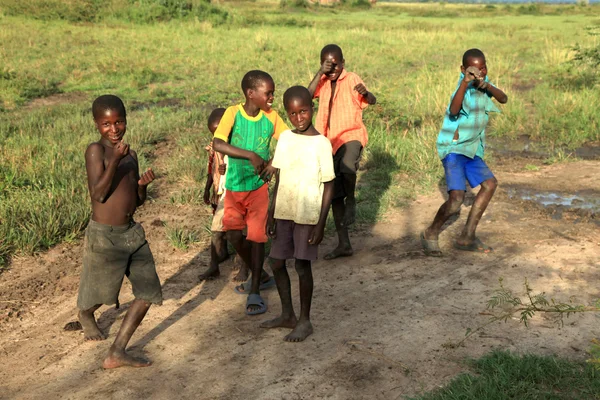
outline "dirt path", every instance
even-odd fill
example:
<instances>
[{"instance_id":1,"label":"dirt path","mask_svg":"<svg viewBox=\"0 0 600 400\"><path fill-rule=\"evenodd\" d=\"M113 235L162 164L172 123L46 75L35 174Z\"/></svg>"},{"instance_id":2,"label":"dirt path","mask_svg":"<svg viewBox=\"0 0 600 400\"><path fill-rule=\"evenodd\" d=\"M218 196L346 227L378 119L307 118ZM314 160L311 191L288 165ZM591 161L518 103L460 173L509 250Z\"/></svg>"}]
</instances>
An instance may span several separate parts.
<instances>
[{"instance_id":1,"label":"dirt path","mask_svg":"<svg viewBox=\"0 0 600 400\"><path fill-rule=\"evenodd\" d=\"M165 305L151 309L132 341L132 352L152 358L154 366L144 369L101 370L101 360L110 345L132 297L128 283L121 293L122 309L101 308L100 327L111 336L102 343L85 343L80 332L63 332L62 327L74 318L81 250L79 245L63 245L39 256L14 260L12 270L0 276L0 397L8 399L167 398L194 399L393 399L438 387L465 369L464 358L481 356L493 348L585 359L590 340L597 336L597 316L592 314L570 317L560 329L547 316L537 315L526 329L515 320L491 325L454 350L442 345L460 340L468 329L486 322L485 305L502 276L505 286L521 293L525 278L536 291L565 302L573 294L577 303L589 304L600 295L597 283L600 275L598 218L583 205L558 206L545 210L531 202L519 200L521 187L545 192L582 193L584 198L599 198L600 161L558 164L532 172L499 172L501 187L480 226L480 237L497 250L488 256L454 251L450 243L466 219L468 208L464 208L461 217L442 234L441 245L447 256L438 259L422 256L417 234L433 216L443 197L439 193L419 198L409 208L390 212L386 221L352 234L357 253L352 258L316 263L313 315L315 334L301 345L282 342L285 331L264 331L257 324L281 310L275 289L264 293L270 307L267 315L252 318L244 315L244 297L232 292L231 263L225 264L223 277L213 282L198 283L196 278L210 258L203 244L187 252L172 250L165 238L163 222L208 223L204 207L177 207L156 201L145 206L136 218L144 223L164 286ZM321 255L335 244L330 236L322 246ZM297 276L290 270L297 305ZM167 188L159 188L161 198Z\"/></svg>"}]
</instances>

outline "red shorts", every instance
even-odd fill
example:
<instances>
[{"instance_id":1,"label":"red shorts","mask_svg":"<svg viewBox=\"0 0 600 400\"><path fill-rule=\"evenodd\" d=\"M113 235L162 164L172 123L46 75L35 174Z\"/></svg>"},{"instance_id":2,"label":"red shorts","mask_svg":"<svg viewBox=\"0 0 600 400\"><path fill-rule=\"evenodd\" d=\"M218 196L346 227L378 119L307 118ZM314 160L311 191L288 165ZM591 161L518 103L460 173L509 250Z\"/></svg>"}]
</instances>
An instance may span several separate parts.
<instances>
[{"instance_id":1,"label":"red shorts","mask_svg":"<svg viewBox=\"0 0 600 400\"><path fill-rule=\"evenodd\" d=\"M247 226L247 240L258 243L267 243L266 226L269 203L268 185L265 184L258 189L252 191L240 192L226 191L224 202L224 213L222 222L224 231L237 230L242 230Z\"/></svg>"}]
</instances>

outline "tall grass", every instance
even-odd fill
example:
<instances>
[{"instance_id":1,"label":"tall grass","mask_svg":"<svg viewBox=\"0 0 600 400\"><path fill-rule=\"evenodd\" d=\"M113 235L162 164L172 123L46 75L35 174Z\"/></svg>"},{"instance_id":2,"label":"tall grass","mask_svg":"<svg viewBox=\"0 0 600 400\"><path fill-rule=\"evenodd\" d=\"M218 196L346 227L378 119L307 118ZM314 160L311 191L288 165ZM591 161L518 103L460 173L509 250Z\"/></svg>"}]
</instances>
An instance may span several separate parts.
<instances>
[{"instance_id":1,"label":"tall grass","mask_svg":"<svg viewBox=\"0 0 600 400\"><path fill-rule=\"evenodd\" d=\"M129 109L128 135L144 166L152 165L155 144L167 136L176 144L157 173L177 188L158 200L176 203L198 203L197 195L204 184L206 159L204 146L210 139L205 124L210 109L243 101L239 83L245 71L258 68L270 72L276 83L276 109L284 116L280 95L291 85L308 84L319 66L319 52L324 44L335 42L343 47L347 69L358 73L378 99L378 105L365 110L364 119L370 134L359 185L359 219L364 222L376 221L390 205L401 204L434 185L442 174L435 150L435 140L445 108L457 83L462 52L476 46L486 52L490 79L509 94L509 103L491 120L488 135L507 138L525 133L554 146L577 146L586 141L599 140L597 113L599 97L595 70L568 64L572 45L593 46L597 38L586 34L585 27L598 24L597 7L540 7L539 16L520 15L512 8L446 4L379 5L364 11L323 7L289 10L279 8L279 2L210 3L199 0L184 2L161 0L115 1L69 0L70 8L55 0L5 0L0 7L0 145L0 259L16 251L31 252L74 237L85 223L90 211L82 156L88 143L96 139L88 106L95 96L111 92L122 97ZM156 6L179 10L168 18L132 18L130 12L148 13ZM36 106L30 100L62 93L56 105ZM228 19L224 25L203 16L214 8ZM69 17L59 13L85 12L93 17Z\"/></svg>"}]
</instances>

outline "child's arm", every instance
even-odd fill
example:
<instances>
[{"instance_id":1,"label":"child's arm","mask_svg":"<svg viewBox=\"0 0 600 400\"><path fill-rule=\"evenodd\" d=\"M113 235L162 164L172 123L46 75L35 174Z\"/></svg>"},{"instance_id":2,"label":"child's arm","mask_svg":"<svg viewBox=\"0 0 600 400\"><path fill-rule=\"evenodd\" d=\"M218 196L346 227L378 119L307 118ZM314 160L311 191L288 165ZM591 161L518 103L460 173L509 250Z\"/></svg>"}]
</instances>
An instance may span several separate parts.
<instances>
[{"instance_id":1,"label":"child's arm","mask_svg":"<svg viewBox=\"0 0 600 400\"><path fill-rule=\"evenodd\" d=\"M147 197L147 185L152 182L155 178L154 171L149 167L141 176L138 181L138 194L137 207L141 206L145 201ZM137 155L135 151L131 150L130 152L132 156L138 165L138 160ZM139 170L138 175L139 177Z\"/></svg>"},{"instance_id":2,"label":"child's arm","mask_svg":"<svg viewBox=\"0 0 600 400\"><path fill-rule=\"evenodd\" d=\"M275 239L276 235L276 226L274 218L274 212L276 204L279 182L279 170L277 169L275 173L275 185L274 189L271 203L269 208L268 215L266 230L267 234L271 239Z\"/></svg>"},{"instance_id":3,"label":"child's arm","mask_svg":"<svg viewBox=\"0 0 600 400\"><path fill-rule=\"evenodd\" d=\"M210 191L213 184L213 177L211 173L210 172L207 174L207 178L205 187L204 191L203 200L206 205L210 205Z\"/></svg>"},{"instance_id":4,"label":"child's arm","mask_svg":"<svg viewBox=\"0 0 600 400\"><path fill-rule=\"evenodd\" d=\"M466 91L470 83L471 82L476 79L480 76L480 72L478 68L471 66L466 69L464 73L464 77L459 86L452 100L450 105L449 110L451 116L457 116L460 112Z\"/></svg>"},{"instance_id":5,"label":"child's arm","mask_svg":"<svg viewBox=\"0 0 600 400\"><path fill-rule=\"evenodd\" d=\"M309 241L310 244L316 245L320 244L322 240L324 235L324 231L327 218L333 197L334 182L332 179L331 181L324 183L324 190L323 194L322 203L319 220L317 224L313 229L310 236Z\"/></svg>"},{"instance_id":6,"label":"child's arm","mask_svg":"<svg viewBox=\"0 0 600 400\"><path fill-rule=\"evenodd\" d=\"M500 103L502 104L506 104L508 99L507 95L500 89L488 83L483 81L480 85L479 88L486 91L488 93L493 97Z\"/></svg>"},{"instance_id":7,"label":"child's arm","mask_svg":"<svg viewBox=\"0 0 600 400\"><path fill-rule=\"evenodd\" d=\"M366 99L369 105L373 105L376 104L376 98L371 92L367 91L367 90L364 84L360 83L353 88Z\"/></svg>"},{"instance_id":8,"label":"child's arm","mask_svg":"<svg viewBox=\"0 0 600 400\"><path fill-rule=\"evenodd\" d=\"M230 144L219 138L213 138L213 148L217 151L231 157L240 158L249 160L254 168L257 175L259 176L264 167L265 162L259 155L251 151L246 150L233 146Z\"/></svg>"},{"instance_id":9,"label":"child's arm","mask_svg":"<svg viewBox=\"0 0 600 400\"><path fill-rule=\"evenodd\" d=\"M129 152L129 146L121 141L115 146L111 155L107 159L107 164L105 168L104 159L105 151L103 146L98 143L94 143L88 146L85 154L87 175L88 179L88 186L91 199L97 202L104 203L107 199L112 183L115 174L121 159L125 157Z\"/></svg>"},{"instance_id":10,"label":"child's arm","mask_svg":"<svg viewBox=\"0 0 600 400\"><path fill-rule=\"evenodd\" d=\"M309 93L310 91L311 96L314 96L314 94L320 81L322 76L325 74L329 73L333 68L333 64L332 60L329 59L324 61L321 65L319 70L311 82L308 87Z\"/></svg>"}]
</instances>

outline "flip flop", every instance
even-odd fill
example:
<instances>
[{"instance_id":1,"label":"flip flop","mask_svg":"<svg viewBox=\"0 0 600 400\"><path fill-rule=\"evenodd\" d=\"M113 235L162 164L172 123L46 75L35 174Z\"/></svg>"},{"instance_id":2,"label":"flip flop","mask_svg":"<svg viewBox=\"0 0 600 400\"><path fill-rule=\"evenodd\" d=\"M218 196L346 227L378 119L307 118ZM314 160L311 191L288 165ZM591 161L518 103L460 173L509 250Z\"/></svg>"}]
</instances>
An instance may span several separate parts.
<instances>
[{"instance_id":1,"label":"flip flop","mask_svg":"<svg viewBox=\"0 0 600 400\"><path fill-rule=\"evenodd\" d=\"M265 313L267 311L267 307L264 301L260 295L256 294L250 294L247 299L246 306L246 314L249 315L256 315ZM261 307L257 310L252 311L248 310L248 307L252 305L256 305Z\"/></svg>"},{"instance_id":2,"label":"flip flop","mask_svg":"<svg viewBox=\"0 0 600 400\"><path fill-rule=\"evenodd\" d=\"M454 248L458 249L458 250L474 252L487 254L488 253L492 252L493 250L490 246L486 245L478 238L476 238L471 244L465 245L458 244L455 240L454 244Z\"/></svg>"},{"instance_id":3,"label":"flip flop","mask_svg":"<svg viewBox=\"0 0 600 400\"><path fill-rule=\"evenodd\" d=\"M251 285L252 283L250 278L249 280L239 285L234 287L234 291L238 294L243 295L245 295L249 293L251 289ZM273 276L272 276L266 281L261 283L258 290L262 291L270 288L276 286L276 283Z\"/></svg>"},{"instance_id":4,"label":"flip flop","mask_svg":"<svg viewBox=\"0 0 600 400\"><path fill-rule=\"evenodd\" d=\"M442 257L442 253L440 248L438 240L431 240L425 239L424 235L424 231L420 235L421 244L424 251L427 256L436 257Z\"/></svg>"}]
</instances>

